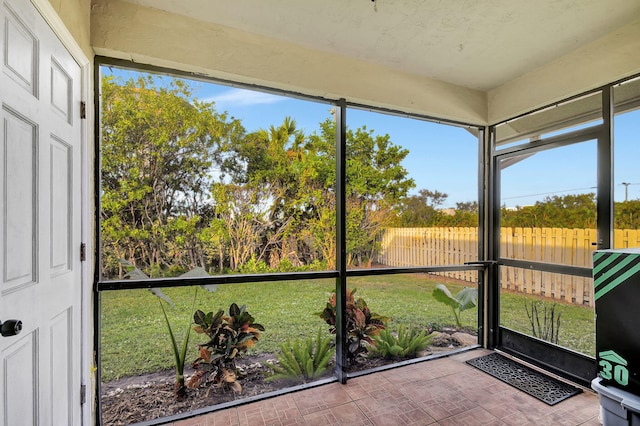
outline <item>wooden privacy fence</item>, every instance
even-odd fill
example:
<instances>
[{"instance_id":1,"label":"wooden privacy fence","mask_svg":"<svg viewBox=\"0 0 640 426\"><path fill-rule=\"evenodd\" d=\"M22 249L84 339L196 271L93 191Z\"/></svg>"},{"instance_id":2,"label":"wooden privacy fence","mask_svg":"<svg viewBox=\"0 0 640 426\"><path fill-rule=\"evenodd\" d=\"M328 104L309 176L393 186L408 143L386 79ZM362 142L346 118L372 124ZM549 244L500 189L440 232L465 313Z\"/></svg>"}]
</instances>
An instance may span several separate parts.
<instances>
[{"instance_id":1,"label":"wooden privacy fence","mask_svg":"<svg viewBox=\"0 0 640 426\"><path fill-rule=\"evenodd\" d=\"M461 264L466 262L478 260L478 227L434 227L432 228L386 228L381 235L378 255L376 259L377 263L389 266L398 267L427 266ZM453 271L439 274L440 275L469 282L477 282L477 271Z\"/></svg>"},{"instance_id":2,"label":"wooden privacy fence","mask_svg":"<svg viewBox=\"0 0 640 426\"><path fill-rule=\"evenodd\" d=\"M478 259L478 227L442 227L440 228L386 228L380 236L380 247L376 260L380 264L397 267L448 265L461 264ZM513 228L503 227L500 233L500 249L501 257L506 258L584 267L592 267L592 253L596 246L596 231L592 229L542 228ZM576 304L593 306L593 280L588 278L502 266L500 270L501 287L506 290L544 296ZM614 248L640 247L640 231L627 229L614 230ZM472 283L477 282L477 271L455 271L439 273L439 275Z\"/></svg>"}]
</instances>

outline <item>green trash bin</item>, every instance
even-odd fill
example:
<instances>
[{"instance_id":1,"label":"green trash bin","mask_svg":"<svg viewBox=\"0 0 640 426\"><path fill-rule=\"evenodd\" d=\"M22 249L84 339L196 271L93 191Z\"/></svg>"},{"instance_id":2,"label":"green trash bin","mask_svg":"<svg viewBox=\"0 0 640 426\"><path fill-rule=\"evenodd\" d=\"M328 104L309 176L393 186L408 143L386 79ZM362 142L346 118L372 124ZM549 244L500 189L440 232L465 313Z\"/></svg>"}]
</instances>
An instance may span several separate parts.
<instances>
[{"instance_id":1,"label":"green trash bin","mask_svg":"<svg viewBox=\"0 0 640 426\"><path fill-rule=\"evenodd\" d=\"M598 250L593 253L593 272L595 292L596 334L596 355L598 367L598 374L602 379L602 383L608 386L612 386L633 394L640 395L640 248L638 249Z\"/></svg>"}]
</instances>

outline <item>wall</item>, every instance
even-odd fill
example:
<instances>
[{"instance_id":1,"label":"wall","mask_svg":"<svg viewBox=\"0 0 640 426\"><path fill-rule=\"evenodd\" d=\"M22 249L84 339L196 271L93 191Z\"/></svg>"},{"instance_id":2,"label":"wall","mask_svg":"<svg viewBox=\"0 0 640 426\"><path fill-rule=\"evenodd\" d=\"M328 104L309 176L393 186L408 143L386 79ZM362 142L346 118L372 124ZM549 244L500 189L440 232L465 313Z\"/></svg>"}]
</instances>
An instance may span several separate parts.
<instances>
[{"instance_id":1,"label":"wall","mask_svg":"<svg viewBox=\"0 0 640 426\"><path fill-rule=\"evenodd\" d=\"M247 33L237 30L115 0L94 0L91 22L92 44L97 54L136 61L135 62L167 67L245 83L262 85L332 99L343 97L352 102L419 113L429 112L437 117L458 120L474 124L486 124L486 93L456 86L325 52L312 50L281 41Z\"/></svg>"},{"instance_id":2,"label":"wall","mask_svg":"<svg viewBox=\"0 0 640 426\"><path fill-rule=\"evenodd\" d=\"M613 32L559 59L532 71L488 93L488 121L493 124L532 110L567 98L635 74L640 73L640 19Z\"/></svg>"},{"instance_id":3,"label":"wall","mask_svg":"<svg viewBox=\"0 0 640 426\"><path fill-rule=\"evenodd\" d=\"M84 53L88 58L92 58L94 54L90 42L90 22L91 0L48 0L49 4L57 14L80 47ZM34 3L41 3L46 0L35 0Z\"/></svg>"}]
</instances>

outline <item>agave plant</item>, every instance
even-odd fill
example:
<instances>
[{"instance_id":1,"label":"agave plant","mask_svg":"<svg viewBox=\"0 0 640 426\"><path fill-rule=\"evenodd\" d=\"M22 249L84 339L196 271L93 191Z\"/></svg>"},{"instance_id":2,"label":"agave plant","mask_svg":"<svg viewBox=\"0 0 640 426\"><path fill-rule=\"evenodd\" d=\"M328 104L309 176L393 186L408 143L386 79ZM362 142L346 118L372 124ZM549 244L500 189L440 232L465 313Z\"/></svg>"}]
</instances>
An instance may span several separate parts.
<instances>
[{"instance_id":1,"label":"agave plant","mask_svg":"<svg viewBox=\"0 0 640 426\"><path fill-rule=\"evenodd\" d=\"M274 374L266 379L269 381L281 379L290 380L300 379L305 383L316 379L322 376L327 370L330 362L335 352L335 348L332 344L332 339L327 336L323 336L322 329L318 329L315 342L311 336L304 340L300 339L296 339L285 343L280 346L280 353L277 357L278 364L275 365L267 364Z\"/></svg>"},{"instance_id":2,"label":"agave plant","mask_svg":"<svg viewBox=\"0 0 640 426\"><path fill-rule=\"evenodd\" d=\"M432 339L432 335L427 333L423 330L412 327L407 328L400 324L397 335L393 334L390 330L386 329L381 331L378 336L374 336L375 345L369 354L380 356L387 359L398 359L413 358L420 352L427 348Z\"/></svg>"},{"instance_id":3,"label":"agave plant","mask_svg":"<svg viewBox=\"0 0 640 426\"><path fill-rule=\"evenodd\" d=\"M229 306L229 314L225 315L222 309L218 310L216 314L210 312L206 314L198 309L194 314L194 325L193 329L196 333L205 335L210 339L206 343L199 345L199 357L194 361L193 366L196 370L193 376L189 379L188 386L195 389L199 386L210 384L224 391L230 389L238 393L242 392L242 387L238 381L238 372L235 361L240 357L260 339L260 332L265 330L263 326L254 322L254 318L248 312L245 305L240 307L234 303Z\"/></svg>"}]
</instances>

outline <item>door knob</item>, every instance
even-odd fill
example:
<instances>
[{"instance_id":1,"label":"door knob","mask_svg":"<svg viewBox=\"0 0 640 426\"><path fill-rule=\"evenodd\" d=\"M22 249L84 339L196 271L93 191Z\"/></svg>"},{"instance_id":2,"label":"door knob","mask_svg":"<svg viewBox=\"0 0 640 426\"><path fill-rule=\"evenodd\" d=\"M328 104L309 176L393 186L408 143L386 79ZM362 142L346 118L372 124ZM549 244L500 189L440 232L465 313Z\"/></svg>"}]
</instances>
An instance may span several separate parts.
<instances>
[{"instance_id":1,"label":"door knob","mask_svg":"<svg viewBox=\"0 0 640 426\"><path fill-rule=\"evenodd\" d=\"M4 322L0 321L0 333L3 337L7 337L14 336L20 333L22 329L22 322L19 320L11 319Z\"/></svg>"}]
</instances>

